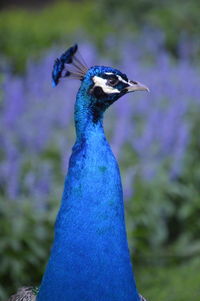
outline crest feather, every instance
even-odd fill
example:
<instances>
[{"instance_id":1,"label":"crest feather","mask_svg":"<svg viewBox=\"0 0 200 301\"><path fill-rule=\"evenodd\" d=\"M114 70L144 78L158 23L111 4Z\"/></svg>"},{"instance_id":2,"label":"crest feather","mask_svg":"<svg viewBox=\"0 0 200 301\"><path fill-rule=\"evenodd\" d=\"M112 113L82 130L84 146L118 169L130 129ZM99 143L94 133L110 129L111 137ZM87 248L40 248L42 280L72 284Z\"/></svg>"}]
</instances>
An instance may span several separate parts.
<instances>
[{"instance_id":1,"label":"crest feather","mask_svg":"<svg viewBox=\"0 0 200 301\"><path fill-rule=\"evenodd\" d=\"M76 43L75 45L71 47L60 56L60 58L57 58L54 63L52 74L52 83L54 87L59 83L60 78L69 77L69 76L73 78L82 80L84 76L88 69L88 68L82 58L78 51L78 46Z\"/></svg>"}]
</instances>

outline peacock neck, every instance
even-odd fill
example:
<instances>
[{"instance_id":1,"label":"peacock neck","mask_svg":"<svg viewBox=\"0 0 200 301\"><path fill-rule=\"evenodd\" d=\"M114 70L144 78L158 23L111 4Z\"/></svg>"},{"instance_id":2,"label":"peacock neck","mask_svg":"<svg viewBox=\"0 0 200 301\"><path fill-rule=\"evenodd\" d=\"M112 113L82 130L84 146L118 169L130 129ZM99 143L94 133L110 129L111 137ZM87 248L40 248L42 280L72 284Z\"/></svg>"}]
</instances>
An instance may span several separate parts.
<instances>
[{"instance_id":1,"label":"peacock neck","mask_svg":"<svg viewBox=\"0 0 200 301\"><path fill-rule=\"evenodd\" d=\"M71 156L63 194L61 207L58 214L55 229L55 237L50 257L42 282L37 301L56 301L60 300L79 301L139 301L131 266L126 234L124 218L124 209L120 174L116 160L105 137L102 122L104 113L94 111L89 101L84 104L84 94L79 90L75 107L75 122L77 138Z\"/></svg>"},{"instance_id":2,"label":"peacock neck","mask_svg":"<svg viewBox=\"0 0 200 301\"><path fill-rule=\"evenodd\" d=\"M75 106L74 115L76 134L77 138L77 142L81 142L83 140L90 138L90 136L94 134L94 133L98 133L98 136L104 136L103 123L103 119L104 111L99 108L95 108L93 105L93 99L91 96L89 97L84 87L81 87L78 92L76 101ZM88 101L86 102L85 100L87 97Z\"/></svg>"}]
</instances>

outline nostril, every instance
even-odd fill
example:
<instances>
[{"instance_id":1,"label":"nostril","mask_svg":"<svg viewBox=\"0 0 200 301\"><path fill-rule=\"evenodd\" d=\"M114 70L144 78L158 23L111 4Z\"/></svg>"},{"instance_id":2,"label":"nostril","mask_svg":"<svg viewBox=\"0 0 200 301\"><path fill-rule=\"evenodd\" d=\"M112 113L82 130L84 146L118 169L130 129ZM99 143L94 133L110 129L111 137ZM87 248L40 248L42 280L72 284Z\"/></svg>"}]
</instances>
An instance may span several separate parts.
<instances>
[{"instance_id":1,"label":"nostril","mask_svg":"<svg viewBox=\"0 0 200 301\"><path fill-rule=\"evenodd\" d=\"M133 84L139 84L135 81L131 80L130 83Z\"/></svg>"}]
</instances>

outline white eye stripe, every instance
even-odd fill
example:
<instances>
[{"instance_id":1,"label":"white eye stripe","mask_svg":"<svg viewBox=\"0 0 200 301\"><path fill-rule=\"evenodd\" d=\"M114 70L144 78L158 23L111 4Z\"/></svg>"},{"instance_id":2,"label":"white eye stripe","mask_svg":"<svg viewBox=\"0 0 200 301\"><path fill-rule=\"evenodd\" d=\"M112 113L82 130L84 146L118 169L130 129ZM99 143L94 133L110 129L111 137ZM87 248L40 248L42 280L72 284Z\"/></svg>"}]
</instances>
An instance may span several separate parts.
<instances>
[{"instance_id":1,"label":"white eye stripe","mask_svg":"<svg viewBox=\"0 0 200 301\"><path fill-rule=\"evenodd\" d=\"M107 84L107 79L104 79L100 77L96 76L94 76L93 79L95 85L93 86L97 87L95 86L101 87L105 94L106 93L110 94L115 93L119 93L121 92L117 89L108 85Z\"/></svg>"},{"instance_id":2,"label":"white eye stripe","mask_svg":"<svg viewBox=\"0 0 200 301\"><path fill-rule=\"evenodd\" d=\"M108 72L104 74L117 76L118 80L126 84L130 84L128 82L123 79L120 75L115 74L111 72Z\"/></svg>"}]
</instances>

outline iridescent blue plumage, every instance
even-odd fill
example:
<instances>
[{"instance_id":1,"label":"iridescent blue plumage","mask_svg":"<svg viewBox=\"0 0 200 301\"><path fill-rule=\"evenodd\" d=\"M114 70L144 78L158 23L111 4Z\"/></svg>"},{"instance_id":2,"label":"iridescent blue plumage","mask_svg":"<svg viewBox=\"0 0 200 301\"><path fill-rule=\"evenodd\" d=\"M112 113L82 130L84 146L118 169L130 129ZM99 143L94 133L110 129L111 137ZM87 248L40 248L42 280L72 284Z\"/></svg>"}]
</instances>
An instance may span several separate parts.
<instances>
[{"instance_id":1,"label":"iridescent blue plumage","mask_svg":"<svg viewBox=\"0 0 200 301\"><path fill-rule=\"evenodd\" d=\"M123 197L120 174L117 162L105 137L103 126L103 116L106 109L125 93L138 90L148 90L145 86L133 81L129 81L126 75L113 68L101 66L95 66L86 71L78 68L82 82L76 98L75 111L76 142L73 148L65 183L61 206L57 218L55 228L55 237L49 261L45 271L37 299L37 301L123 301L139 301L140 297L137 291L131 265L127 241L124 217ZM78 47L74 46L62 55L55 63L52 76L53 82L57 84L67 62L71 64Z\"/></svg>"},{"instance_id":2,"label":"iridescent blue plumage","mask_svg":"<svg viewBox=\"0 0 200 301\"><path fill-rule=\"evenodd\" d=\"M73 57L77 51L78 49L78 47L76 43L75 45L71 47L65 52L61 55L60 59L63 63L70 64L72 63Z\"/></svg>"},{"instance_id":3,"label":"iridescent blue plumage","mask_svg":"<svg viewBox=\"0 0 200 301\"><path fill-rule=\"evenodd\" d=\"M63 62L59 61L61 60L57 58L55 61L52 73L52 84L54 88L58 83L59 79L61 76L61 74L64 68L64 66Z\"/></svg>"},{"instance_id":4,"label":"iridescent blue plumage","mask_svg":"<svg viewBox=\"0 0 200 301\"><path fill-rule=\"evenodd\" d=\"M69 70L65 70L64 74L61 73L64 71L66 63L67 64L72 64L74 56L76 53L78 49L78 47L76 43L75 45L71 47L60 56L61 57L56 59L53 67L52 76L52 84L54 88L58 83L60 78L70 76L70 74L71 74Z\"/></svg>"}]
</instances>

